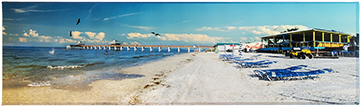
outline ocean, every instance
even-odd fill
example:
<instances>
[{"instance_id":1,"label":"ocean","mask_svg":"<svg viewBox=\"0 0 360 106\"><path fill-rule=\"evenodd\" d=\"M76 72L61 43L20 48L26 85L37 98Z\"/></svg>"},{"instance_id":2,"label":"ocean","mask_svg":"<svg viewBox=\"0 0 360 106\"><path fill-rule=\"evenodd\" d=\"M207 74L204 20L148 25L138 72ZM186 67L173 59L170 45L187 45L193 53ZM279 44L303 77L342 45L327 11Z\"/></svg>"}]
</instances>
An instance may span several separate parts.
<instances>
[{"instance_id":1,"label":"ocean","mask_svg":"<svg viewBox=\"0 0 360 106\"><path fill-rule=\"evenodd\" d=\"M105 50L71 49L65 51L66 47L32 47L10 46L3 46L3 89L12 88L29 87L30 84L45 82L50 82L52 89L80 90L89 89L87 85L95 81L104 79L117 80L128 78L142 77L144 75L123 74L113 72L125 68L141 65L149 62L158 61L166 57L180 54L188 52L187 48L181 49L179 53L176 48L172 48L170 53L166 48L162 48L161 52L154 48L154 49L151 53L148 47L142 52L140 48L135 51L131 48L128 52L126 49L122 51L116 51L110 50L107 54ZM77 85L71 89L68 85ZM191 52L193 52L194 48L191 48ZM54 53L49 53L54 49Z\"/></svg>"}]
</instances>

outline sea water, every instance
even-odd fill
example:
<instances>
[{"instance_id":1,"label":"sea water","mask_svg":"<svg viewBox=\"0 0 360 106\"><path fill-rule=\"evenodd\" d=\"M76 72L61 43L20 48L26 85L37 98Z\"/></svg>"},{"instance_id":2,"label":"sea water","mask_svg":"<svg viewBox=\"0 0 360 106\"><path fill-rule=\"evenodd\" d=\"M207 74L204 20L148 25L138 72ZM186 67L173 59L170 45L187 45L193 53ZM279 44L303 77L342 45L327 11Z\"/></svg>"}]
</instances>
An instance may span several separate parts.
<instances>
[{"instance_id":1,"label":"sea water","mask_svg":"<svg viewBox=\"0 0 360 106\"><path fill-rule=\"evenodd\" d=\"M126 49L122 51L117 51L111 50L107 52L103 49L89 50L91 49L71 49L67 50L63 47L37 47L3 46L3 89L9 88L28 87L29 83L49 81L51 85L54 88L66 89L62 86L71 84L84 85L86 90L86 85L94 81L105 79L116 80L120 80L126 78L132 78L141 77L144 75L113 73L116 71L129 67L135 66L154 61L158 61L166 57L188 52L187 48L182 49L178 52L177 48L172 48L170 53L166 48L162 48L161 52L154 48L151 53L148 47L142 52L140 48L135 51L132 47L128 52ZM191 52L194 52L193 48L191 48ZM78 85L76 88L81 89ZM54 50L54 54L50 52ZM75 80L80 79L82 80Z\"/></svg>"}]
</instances>

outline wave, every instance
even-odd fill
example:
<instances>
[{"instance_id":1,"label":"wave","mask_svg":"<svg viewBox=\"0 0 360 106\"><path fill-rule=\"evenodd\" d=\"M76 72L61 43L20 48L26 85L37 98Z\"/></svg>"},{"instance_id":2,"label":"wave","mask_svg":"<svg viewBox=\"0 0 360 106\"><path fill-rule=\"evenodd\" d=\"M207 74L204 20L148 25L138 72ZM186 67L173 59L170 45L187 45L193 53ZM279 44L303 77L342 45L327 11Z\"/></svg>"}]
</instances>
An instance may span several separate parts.
<instances>
[{"instance_id":1,"label":"wave","mask_svg":"<svg viewBox=\"0 0 360 106\"><path fill-rule=\"evenodd\" d=\"M32 59L32 57L21 56L18 56L14 57L14 59Z\"/></svg>"},{"instance_id":2,"label":"wave","mask_svg":"<svg viewBox=\"0 0 360 106\"><path fill-rule=\"evenodd\" d=\"M19 66L14 67L16 68L46 68L46 66L32 65L21 65Z\"/></svg>"},{"instance_id":3,"label":"wave","mask_svg":"<svg viewBox=\"0 0 360 106\"><path fill-rule=\"evenodd\" d=\"M157 56L163 56L165 54L151 54L153 55L148 55L134 56L130 58L143 58Z\"/></svg>"},{"instance_id":4,"label":"wave","mask_svg":"<svg viewBox=\"0 0 360 106\"><path fill-rule=\"evenodd\" d=\"M65 59L48 59L48 61L63 61L67 59Z\"/></svg>"},{"instance_id":5,"label":"wave","mask_svg":"<svg viewBox=\"0 0 360 106\"><path fill-rule=\"evenodd\" d=\"M74 69L81 68L89 66L91 66L99 64L104 64L104 62L97 62L95 63L83 64L79 65L75 65L61 66L47 66L48 69L56 69L60 70L65 69Z\"/></svg>"}]
</instances>

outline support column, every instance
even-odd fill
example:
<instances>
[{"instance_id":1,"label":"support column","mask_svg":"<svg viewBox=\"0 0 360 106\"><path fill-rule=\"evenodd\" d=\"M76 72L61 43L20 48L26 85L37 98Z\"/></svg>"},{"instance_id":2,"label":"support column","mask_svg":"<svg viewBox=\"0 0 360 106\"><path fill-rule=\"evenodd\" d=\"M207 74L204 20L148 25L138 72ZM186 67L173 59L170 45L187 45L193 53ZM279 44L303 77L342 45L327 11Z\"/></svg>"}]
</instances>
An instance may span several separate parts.
<instances>
[{"instance_id":1,"label":"support column","mask_svg":"<svg viewBox=\"0 0 360 106\"><path fill-rule=\"evenodd\" d=\"M324 43L324 33L322 31L322 40Z\"/></svg>"},{"instance_id":2,"label":"support column","mask_svg":"<svg viewBox=\"0 0 360 106\"><path fill-rule=\"evenodd\" d=\"M144 47L141 47L142 51L144 51Z\"/></svg>"},{"instance_id":3,"label":"support column","mask_svg":"<svg viewBox=\"0 0 360 106\"><path fill-rule=\"evenodd\" d=\"M317 46L314 44L316 44L315 41L315 31L313 31L313 47Z\"/></svg>"},{"instance_id":4,"label":"support column","mask_svg":"<svg viewBox=\"0 0 360 106\"><path fill-rule=\"evenodd\" d=\"M347 36L347 41L349 44L350 40L350 36Z\"/></svg>"},{"instance_id":5,"label":"support column","mask_svg":"<svg viewBox=\"0 0 360 106\"><path fill-rule=\"evenodd\" d=\"M303 33L303 42L306 42L305 41L305 33ZM305 46L305 43L303 43L302 47L303 46Z\"/></svg>"},{"instance_id":6,"label":"support column","mask_svg":"<svg viewBox=\"0 0 360 106\"><path fill-rule=\"evenodd\" d=\"M274 45L273 46L274 48L276 43L275 40L275 35L273 38L274 43L273 41ZM224 46L225 46L225 45L224 44Z\"/></svg>"},{"instance_id":7,"label":"support column","mask_svg":"<svg viewBox=\"0 0 360 106\"><path fill-rule=\"evenodd\" d=\"M339 43L341 43L341 34L339 34Z\"/></svg>"},{"instance_id":8,"label":"support column","mask_svg":"<svg viewBox=\"0 0 360 106\"><path fill-rule=\"evenodd\" d=\"M115 52L117 49L115 45L114 48Z\"/></svg>"},{"instance_id":9,"label":"support column","mask_svg":"<svg viewBox=\"0 0 360 106\"><path fill-rule=\"evenodd\" d=\"M134 51L137 51L137 49L134 45Z\"/></svg>"},{"instance_id":10,"label":"support column","mask_svg":"<svg viewBox=\"0 0 360 106\"><path fill-rule=\"evenodd\" d=\"M188 52L190 52L190 48L188 46Z\"/></svg>"},{"instance_id":11,"label":"support column","mask_svg":"<svg viewBox=\"0 0 360 106\"><path fill-rule=\"evenodd\" d=\"M103 49L106 50L106 48L107 47L103 46Z\"/></svg>"},{"instance_id":12,"label":"support column","mask_svg":"<svg viewBox=\"0 0 360 106\"><path fill-rule=\"evenodd\" d=\"M168 48L168 52L170 52L171 51L169 46Z\"/></svg>"},{"instance_id":13,"label":"support column","mask_svg":"<svg viewBox=\"0 0 360 106\"><path fill-rule=\"evenodd\" d=\"M161 52L161 47L158 47L159 52Z\"/></svg>"},{"instance_id":14,"label":"support column","mask_svg":"<svg viewBox=\"0 0 360 106\"><path fill-rule=\"evenodd\" d=\"M97 49L97 47L95 46L92 48Z\"/></svg>"},{"instance_id":15,"label":"support column","mask_svg":"<svg viewBox=\"0 0 360 106\"><path fill-rule=\"evenodd\" d=\"M178 46L178 52L180 52L180 48Z\"/></svg>"},{"instance_id":16,"label":"support column","mask_svg":"<svg viewBox=\"0 0 360 106\"><path fill-rule=\"evenodd\" d=\"M199 48L199 52L201 52L201 48Z\"/></svg>"},{"instance_id":17,"label":"support column","mask_svg":"<svg viewBox=\"0 0 360 106\"><path fill-rule=\"evenodd\" d=\"M131 50L130 49L128 45L127 47L127 51Z\"/></svg>"},{"instance_id":18,"label":"support column","mask_svg":"<svg viewBox=\"0 0 360 106\"><path fill-rule=\"evenodd\" d=\"M100 45L99 47L98 45L99 49L100 51L101 49Z\"/></svg>"},{"instance_id":19,"label":"support column","mask_svg":"<svg viewBox=\"0 0 360 106\"><path fill-rule=\"evenodd\" d=\"M153 47L150 47L150 52L152 52L153 51Z\"/></svg>"},{"instance_id":20,"label":"support column","mask_svg":"<svg viewBox=\"0 0 360 106\"><path fill-rule=\"evenodd\" d=\"M124 50L123 49L122 45L120 48L120 51Z\"/></svg>"},{"instance_id":21,"label":"support column","mask_svg":"<svg viewBox=\"0 0 360 106\"><path fill-rule=\"evenodd\" d=\"M330 36L330 40L331 44L330 42L330 47L332 47L333 43L332 44L332 39L333 37L331 32Z\"/></svg>"},{"instance_id":22,"label":"support column","mask_svg":"<svg viewBox=\"0 0 360 106\"><path fill-rule=\"evenodd\" d=\"M108 46L108 49L111 50L111 48L112 47Z\"/></svg>"},{"instance_id":23,"label":"support column","mask_svg":"<svg viewBox=\"0 0 360 106\"><path fill-rule=\"evenodd\" d=\"M292 34L290 34L290 47L292 47Z\"/></svg>"}]
</instances>

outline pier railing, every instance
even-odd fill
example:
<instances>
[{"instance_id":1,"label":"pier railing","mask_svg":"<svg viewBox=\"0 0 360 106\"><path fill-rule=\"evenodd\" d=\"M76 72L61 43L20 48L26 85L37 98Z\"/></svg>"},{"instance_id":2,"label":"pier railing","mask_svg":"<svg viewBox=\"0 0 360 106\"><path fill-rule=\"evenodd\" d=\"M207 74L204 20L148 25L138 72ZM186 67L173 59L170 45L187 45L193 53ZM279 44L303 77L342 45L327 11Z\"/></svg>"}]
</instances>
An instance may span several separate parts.
<instances>
[{"instance_id":1,"label":"pier railing","mask_svg":"<svg viewBox=\"0 0 360 106\"><path fill-rule=\"evenodd\" d=\"M201 48L207 48L212 49L215 47L211 46L190 46L182 45L184 46L174 45L75 45L67 45L66 49L99 49L117 50L121 50L119 51L125 50L129 51L131 47L135 51L137 51L138 48L140 48L142 52L143 50L144 52L145 48L149 48L152 52L154 48L158 48L159 53L161 50L161 48L167 47L169 53L171 50L171 48L175 48L179 49L176 51L180 52L180 48L188 48L188 52L190 52L190 48L194 48L192 47L198 48L199 52L201 52Z\"/></svg>"}]
</instances>

